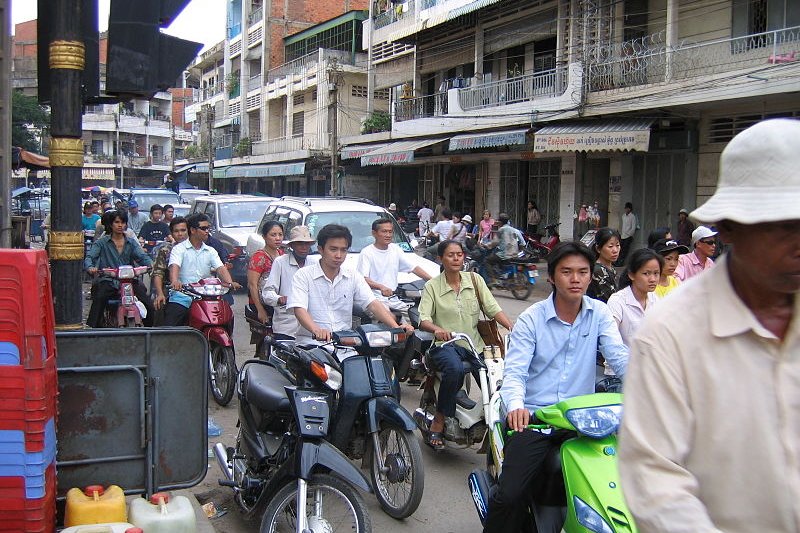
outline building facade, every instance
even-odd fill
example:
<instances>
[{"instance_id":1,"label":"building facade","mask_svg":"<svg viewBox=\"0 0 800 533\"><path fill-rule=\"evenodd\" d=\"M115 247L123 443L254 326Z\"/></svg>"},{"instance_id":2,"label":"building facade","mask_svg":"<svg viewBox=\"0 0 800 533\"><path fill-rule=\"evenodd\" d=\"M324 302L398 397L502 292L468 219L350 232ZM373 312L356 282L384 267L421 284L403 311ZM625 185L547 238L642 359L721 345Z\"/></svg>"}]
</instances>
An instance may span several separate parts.
<instances>
[{"instance_id":1,"label":"building facade","mask_svg":"<svg viewBox=\"0 0 800 533\"><path fill-rule=\"evenodd\" d=\"M624 203L631 201L640 221L639 243L656 226L675 226L680 208L692 209L714 191L719 153L734 134L763 117L800 116L800 4L787 0L522 0L407 0L402 3L376 1L365 27L372 86L391 90L391 130L384 134L347 138L341 154L350 174L370 175L380 183L381 201L405 204L413 199L433 201L442 194L453 209L479 216L483 209L508 212L516 225L524 225L526 201L536 201L545 222L560 222L562 237L579 237L589 229L581 208L597 204L602 225L619 226Z\"/></svg>"}]
</instances>

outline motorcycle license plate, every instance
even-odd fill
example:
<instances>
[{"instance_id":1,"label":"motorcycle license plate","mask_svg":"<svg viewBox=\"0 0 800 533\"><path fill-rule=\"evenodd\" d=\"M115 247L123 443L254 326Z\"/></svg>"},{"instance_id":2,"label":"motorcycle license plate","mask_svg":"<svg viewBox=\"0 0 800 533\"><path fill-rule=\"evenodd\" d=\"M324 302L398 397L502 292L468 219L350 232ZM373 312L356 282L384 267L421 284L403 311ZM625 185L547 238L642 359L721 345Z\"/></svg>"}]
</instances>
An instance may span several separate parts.
<instances>
[{"instance_id":1,"label":"motorcycle license plate","mask_svg":"<svg viewBox=\"0 0 800 533\"><path fill-rule=\"evenodd\" d=\"M527 272L529 280L531 283L535 283L538 276L539 275L537 270L530 270Z\"/></svg>"}]
</instances>

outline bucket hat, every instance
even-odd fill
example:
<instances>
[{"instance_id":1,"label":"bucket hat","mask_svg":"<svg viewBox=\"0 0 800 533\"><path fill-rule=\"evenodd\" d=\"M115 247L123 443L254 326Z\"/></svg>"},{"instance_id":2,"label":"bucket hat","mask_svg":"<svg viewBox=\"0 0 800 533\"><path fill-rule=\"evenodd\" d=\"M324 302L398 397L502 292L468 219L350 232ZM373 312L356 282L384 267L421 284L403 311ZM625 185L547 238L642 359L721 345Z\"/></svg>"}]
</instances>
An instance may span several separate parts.
<instances>
[{"instance_id":1,"label":"bucket hat","mask_svg":"<svg viewBox=\"0 0 800 533\"><path fill-rule=\"evenodd\" d=\"M698 226L692 233L691 238L691 242L693 246L699 241L703 239L717 235L718 232L711 229L705 226Z\"/></svg>"},{"instance_id":2,"label":"bucket hat","mask_svg":"<svg viewBox=\"0 0 800 533\"><path fill-rule=\"evenodd\" d=\"M464 215L461 220L466 222L471 223L473 222L472 217L469 215Z\"/></svg>"},{"instance_id":3,"label":"bucket hat","mask_svg":"<svg viewBox=\"0 0 800 533\"><path fill-rule=\"evenodd\" d=\"M668 254L674 251L678 251L679 255L689 253L690 249L686 246L673 239L660 239L653 246L655 252L663 256Z\"/></svg>"},{"instance_id":4,"label":"bucket hat","mask_svg":"<svg viewBox=\"0 0 800 533\"><path fill-rule=\"evenodd\" d=\"M726 219L748 225L769 222L800 219L800 202L795 201L800 195L800 121L793 119L773 119L760 122L744 130L731 140L721 154L719 178L716 192L701 206L691 213L690 217L701 223L715 223Z\"/></svg>"},{"instance_id":5,"label":"bucket hat","mask_svg":"<svg viewBox=\"0 0 800 533\"><path fill-rule=\"evenodd\" d=\"M290 244L294 242L303 242L312 243L316 241L310 234L308 227L303 225L294 226L290 231L288 239L284 241L284 244Z\"/></svg>"}]
</instances>

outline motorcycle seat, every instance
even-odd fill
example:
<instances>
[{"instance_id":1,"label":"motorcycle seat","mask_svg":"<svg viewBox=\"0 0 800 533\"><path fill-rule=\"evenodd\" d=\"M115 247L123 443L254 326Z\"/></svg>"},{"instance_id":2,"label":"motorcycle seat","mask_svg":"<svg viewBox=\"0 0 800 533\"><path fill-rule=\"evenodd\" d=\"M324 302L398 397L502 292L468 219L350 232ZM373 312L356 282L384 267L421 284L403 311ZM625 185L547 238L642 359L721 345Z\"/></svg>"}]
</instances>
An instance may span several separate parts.
<instances>
[{"instance_id":1,"label":"motorcycle seat","mask_svg":"<svg viewBox=\"0 0 800 533\"><path fill-rule=\"evenodd\" d=\"M242 389L245 400L261 410L273 411L290 412L290 404L284 388L292 385L278 370L271 366L260 364L252 364L247 367L242 383Z\"/></svg>"}]
</instances>

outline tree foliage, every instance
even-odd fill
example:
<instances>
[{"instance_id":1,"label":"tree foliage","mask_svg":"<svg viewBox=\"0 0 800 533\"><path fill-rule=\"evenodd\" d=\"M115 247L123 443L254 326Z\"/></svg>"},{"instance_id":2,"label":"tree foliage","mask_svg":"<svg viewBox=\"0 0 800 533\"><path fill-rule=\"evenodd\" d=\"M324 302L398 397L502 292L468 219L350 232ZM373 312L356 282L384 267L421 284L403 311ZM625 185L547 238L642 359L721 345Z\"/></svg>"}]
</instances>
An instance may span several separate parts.
<instances>
[{"instance_id":1,"label":"tree foliage","mask_svg":"<svg viewBox=\"0 0 800 533\"><path fill-rule=\"evenodd\" d=\"M39 104L36 98L27 96L20 91L14 90L12 94L12 145L21 147L26 150L36 152L40 150L37 135L41 135L41 130L50 124L50 115L47 109Z\"/></svg>"}]
</instances>

